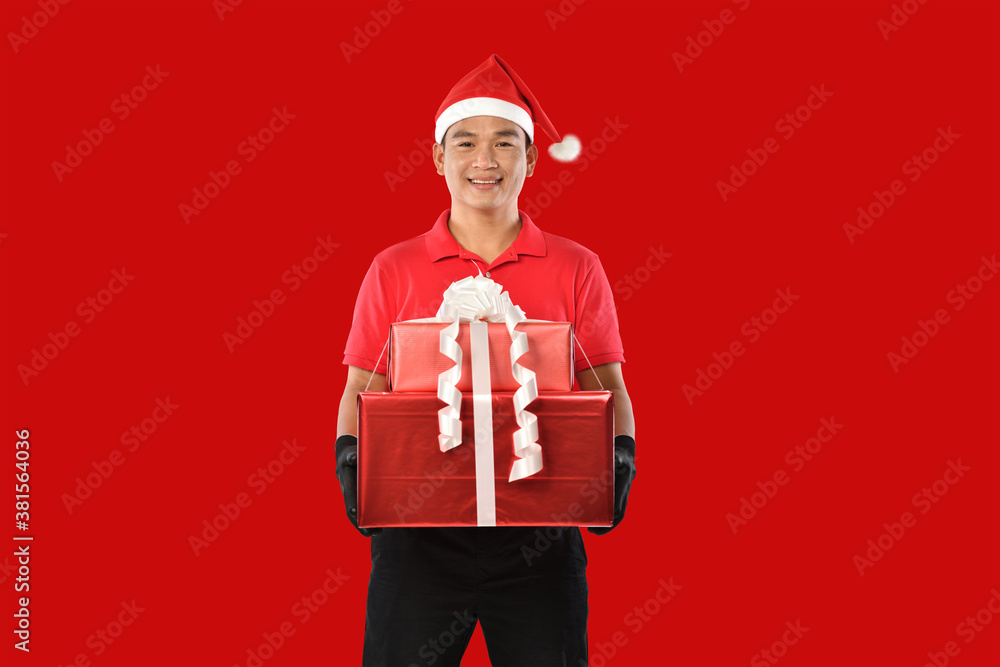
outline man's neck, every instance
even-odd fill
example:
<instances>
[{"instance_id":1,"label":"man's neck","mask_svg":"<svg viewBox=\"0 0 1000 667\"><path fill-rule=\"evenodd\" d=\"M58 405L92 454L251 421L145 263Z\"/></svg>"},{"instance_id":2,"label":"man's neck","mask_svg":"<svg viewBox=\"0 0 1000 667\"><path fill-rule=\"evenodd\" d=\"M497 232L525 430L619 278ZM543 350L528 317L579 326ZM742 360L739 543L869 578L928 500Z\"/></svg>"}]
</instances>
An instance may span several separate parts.
<instances>
[{"instance_id":1,"label":"man's neck","mask_svg":"<svg viewBox=\"0 0 1000 667\"><path fill-rule=\"evenodd\" d=\"M453 202L448 223L449 230L461 247L476 254L490 264L511 246L516 239L521 229L521 222L515 203L508 207L486 211L460 206Z\"/></svg>"}]
</instances>

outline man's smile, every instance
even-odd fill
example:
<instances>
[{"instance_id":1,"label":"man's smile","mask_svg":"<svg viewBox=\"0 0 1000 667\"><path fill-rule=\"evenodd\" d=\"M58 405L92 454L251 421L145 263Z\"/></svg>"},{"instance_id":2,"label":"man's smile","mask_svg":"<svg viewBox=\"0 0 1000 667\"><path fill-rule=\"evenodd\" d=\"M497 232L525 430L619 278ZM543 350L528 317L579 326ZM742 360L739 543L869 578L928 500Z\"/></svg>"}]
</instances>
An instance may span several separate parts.
<instances>
[{"instance_id":1,"label":"man's smile","mask_svg":"<svg viewBox=\"0 0 1000 667\"><path fill-rule=\"evenodd\" d=\"M471 179L466 179L477 189L489 189L498 186L503 179L502 178L490 179Z\"/></svg>"}]
</instances>

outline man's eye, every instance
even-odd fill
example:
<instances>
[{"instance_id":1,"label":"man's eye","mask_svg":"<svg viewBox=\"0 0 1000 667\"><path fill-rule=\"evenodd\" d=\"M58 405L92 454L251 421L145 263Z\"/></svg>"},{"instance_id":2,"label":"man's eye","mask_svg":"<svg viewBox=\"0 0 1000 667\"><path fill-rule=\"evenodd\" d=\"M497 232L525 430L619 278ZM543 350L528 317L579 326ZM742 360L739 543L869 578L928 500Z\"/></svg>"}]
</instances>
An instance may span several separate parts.
<instances>
[{"instance_id":1,"label":"man's eye","mask_svg":"<svg viewBox=\"0 0 1000 667\"><path fill-rule=\"evenodd\" d=\"M500 142L501 145L505 145L510 146L513 145L508 142Z\"/></svg>"},{"instance_id":2,"label":"man's eye","mask_svg":"<svg viewBox=\"0 0 1000 667\"><path fill-rule=\"evenodd\" d=\"M471 142L463 142L458 145L458 146L462 147L463 146L471 145Z\"/></svg>"}]
</instances>

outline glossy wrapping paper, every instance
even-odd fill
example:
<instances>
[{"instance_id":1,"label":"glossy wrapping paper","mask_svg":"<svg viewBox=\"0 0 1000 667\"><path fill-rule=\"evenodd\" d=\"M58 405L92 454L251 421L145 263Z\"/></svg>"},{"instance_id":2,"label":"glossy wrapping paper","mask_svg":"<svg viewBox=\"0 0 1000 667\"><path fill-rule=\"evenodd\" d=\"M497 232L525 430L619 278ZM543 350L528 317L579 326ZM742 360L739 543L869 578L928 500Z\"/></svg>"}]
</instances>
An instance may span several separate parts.
<instances>
[{"instance_id":1,"label":"glossy wrapping paper","mask_svg":"<svg viewBox=\"0 0 1000 667\"><path fill-rule=\"evenodd\" d=\"M392 391L413 392L437 392L439 374L454 366L454 362L440 351L440 331L448 326L450 322L400 322L391 324L389 358L389 382ZM517 360L520 365L535 372L537 388L540 392L571 391L574 381L574 349L570 323L537 321L519 323L515 329L528 335L528 351ZM516 391L519 387L512 374L510 357L511 335L504 323L489 323L489 358L491 385L493 391ZM456 386L461 392L472 391L472 382L469 323L462 323L456 340L463 350L462 375Z\"/></svg>"},{"instance_id":2,"label":"glossy wrapping paper","mask_svg":"<svg viewBox=\"0 0 1000 667\"><path fill-rule=\"evenodd\" d=\"M462 445L443 453L439 450L437 410L444 405L434 393L365 392L359 393L358 518L361 527L416 526L477 526L477 493L472 394L462 393ZM513 411L513 392L493 392L490 398L493 418L496 521L497 526L550 525L611 526L613 517L613 395L608 391L543 393L527 407L539 418L539 442L543 451L543 470L527 478L508 483L508 476L514 459L512 433L518 428Z\"/></svg>"}]
</instances>

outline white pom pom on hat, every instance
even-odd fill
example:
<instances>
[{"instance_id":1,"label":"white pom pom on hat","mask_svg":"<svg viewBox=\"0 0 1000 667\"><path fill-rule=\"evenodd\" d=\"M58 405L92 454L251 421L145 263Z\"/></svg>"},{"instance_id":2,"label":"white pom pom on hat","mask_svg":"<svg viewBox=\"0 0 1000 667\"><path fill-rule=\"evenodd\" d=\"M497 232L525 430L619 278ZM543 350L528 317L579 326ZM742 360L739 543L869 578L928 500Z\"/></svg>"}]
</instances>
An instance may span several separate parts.
<instances>
[{"instance_id":1,"label":"white pom pom on hat","mask_svg":"<svg viewBox=\"0 0 1000 667\"><path fill-rule=\"evenodd\" d=\"M581 143L577 137L569 135L563 140L541 108L537 100L523 81L510 66L494 53L482 64L468 74L453 87L439 108L435 117L435 140L440 143L450 125L466 118L483 115L496 116L518 124L526 133L530 140L534 142L534 127L536 123L554 143L549 148L549 153L555 159L566 163L575 159L580 155Z\"/></svg>"},{"instance_id":2,"label":"white pom pom on hat","mask_svg":"<svg viewBox=\"0 0 1000 667\"><path fill-rule=\"evenodd\" d=\"M582 146L579 138L572 134L567 134L560 143L551 144L548 149L549 153L555 160L563 162L570 162L576 159L580 154Z\"/></svg>"}]
</instances>

